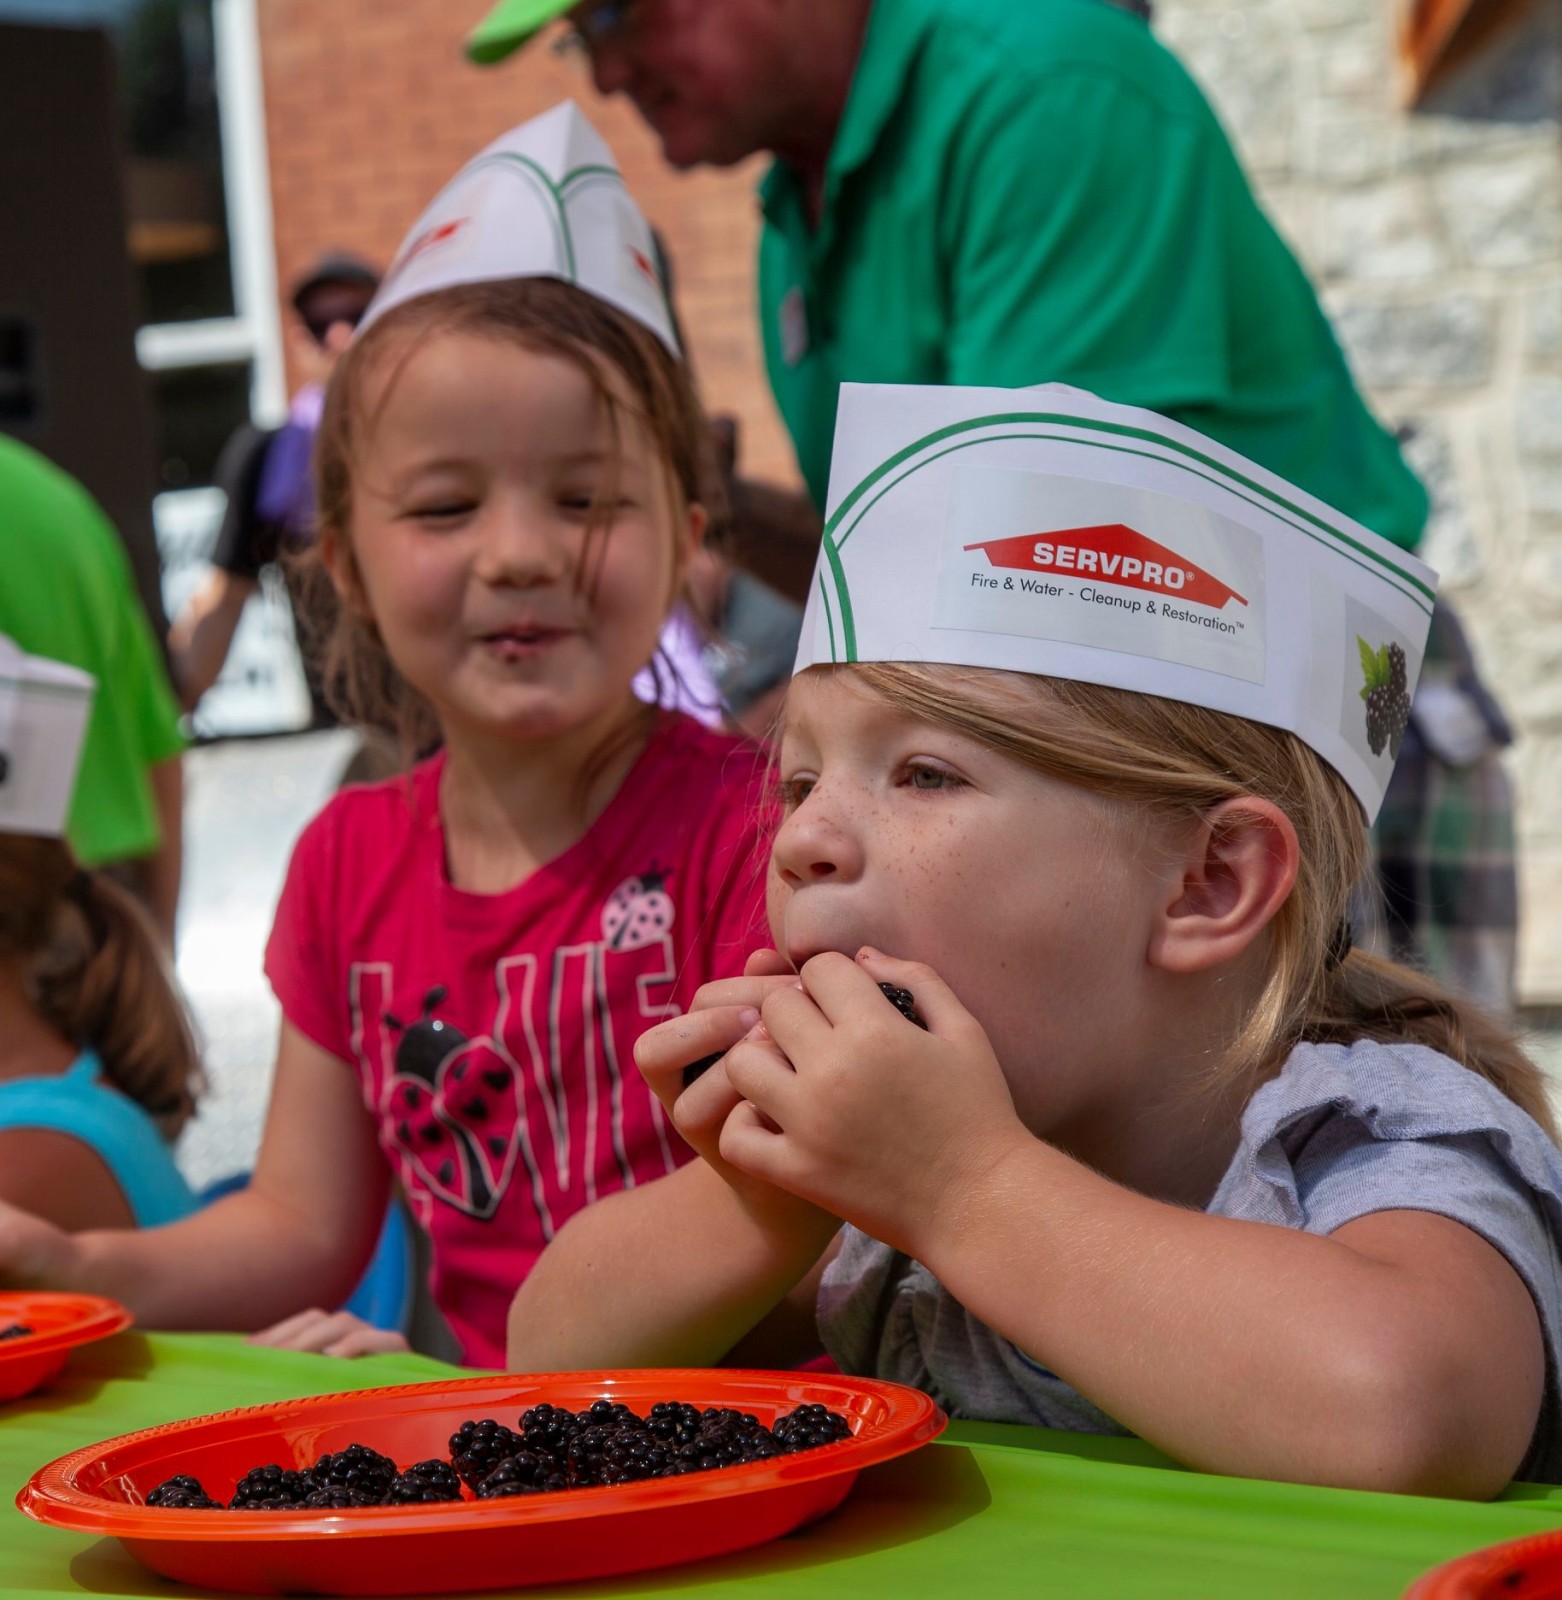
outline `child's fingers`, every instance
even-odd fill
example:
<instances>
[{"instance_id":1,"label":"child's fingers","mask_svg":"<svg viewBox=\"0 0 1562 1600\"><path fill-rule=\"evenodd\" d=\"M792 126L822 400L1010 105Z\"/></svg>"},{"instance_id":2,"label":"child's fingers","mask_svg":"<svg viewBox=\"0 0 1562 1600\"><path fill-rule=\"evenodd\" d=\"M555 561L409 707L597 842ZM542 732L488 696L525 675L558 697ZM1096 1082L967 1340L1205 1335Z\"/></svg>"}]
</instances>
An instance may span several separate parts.
<instances>
[{"instance_id":1,"label":"child's fingers","mask_svg":"<svg viewBox=\"0 0 1562 1600\"><path fill-rule=\"evenodd\" d=\"M409 1352L411 1347L407 1339L400 1333L361 1323L327 1346L322 1353L333 1358L354 1359L368 1355Z\"/></svg>"},{"instance_id":2,"label":"child's fingers","mask_svg":"<svg viewBox=\"0 0 1562 1600\"><path fill-rule=\"evenodd\" d=\"M776 1182L780 1163L780 1136L775 1125L753 1104L746 1100L739 1103L728 1117L721 1131L719 1150L722 1159L740 1172L767 1182Z\"/></svg>"},{"instance_id":3,"label":"child's fingers","mask_svg":"<svg viewBox=\"0 0 1562 1600\"><path fill-rule=\"evenodd\" d=\"M750 1103L776 1123L785 1126L799 1088L795 1071L780 1047L769 1037L765 1034L748 1037L728 1052L724 1060L725 1076L733 1092L740 1100Z\"/></svg>"},{"instance_id":4,"label":"child's fingers","mask_svg":"<svg viewBox=\"0 0 1562 1600\"><path fill-rule=\"evenodd\" d=\"M669 1111L684 1090L684 1070L713 1056L719 1056L745 1035L760 1018L756 1007L733 1006L684 1014L651 1028L635 1042L634 1058L650 1089Z\"/></svg>"},{"instance_id":5,"label":"child's fingers","mask_svg":"<svg viewBox=\"0 0 1562 1600\"><path fill-rule=\"evenodd\" d=\"M973 1017L933 968L923 963L894 959L868 946L858 952L857 965L875 984L889 984L909 992L915 1009L933 1034L950 1038L965 1028L977 1026Z\"/></svg>"},{"instance_id":6,"label":"child's fingers","mask_svg":"<svg viewBox=\"0 0 1562 1600\"><path fill-rule=\"evenodd\" d=\"M690 1014L712 1009L760 1005L766 996L779 987L795 986L799 981L797 975L788 968L783 972L768 976L755 975L717 980L702 986L696 993L690 1008Z\"/></svg>"},{"instance_id":7,"label":"child's fingers","mask_svg":"<svg viewBox=\"0 0 1562 1600\"><path fill-rule=\"evenodd\" d=\"M745 962L744 973L745 978L787 976L796 976L791 962L777 950L762 947L751 953Z\"/></svg>"},{"instance_id":8,"label":"child's fingers","mask_svg":"<svg viewBox=\"0 0 1562 1600\"><path fill-rule=\"evenodd\" d=\"M258 1345L287 1350L320 1350L323 1329L330 1338L346 1332L349 1323L336 1321L344 1314L328 1312L318 1307L312 1307L250 1335L247 1342Z\"/></svg>"}]
</instances>

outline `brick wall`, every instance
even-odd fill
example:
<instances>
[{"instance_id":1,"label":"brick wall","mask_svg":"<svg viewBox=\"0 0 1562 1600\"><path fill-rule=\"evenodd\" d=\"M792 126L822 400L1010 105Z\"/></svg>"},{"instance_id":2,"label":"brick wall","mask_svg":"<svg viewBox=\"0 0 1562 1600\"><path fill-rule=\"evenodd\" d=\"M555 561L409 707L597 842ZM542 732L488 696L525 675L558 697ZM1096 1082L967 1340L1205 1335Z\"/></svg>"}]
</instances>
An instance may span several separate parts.
<instances>
[{"instance_id":1,"label":"brick wall","mask_svg":"<svg viewBox=\"0 0 1562 1600\"><path fill-rule=\"evenodd\" d=\"M679 305L706 405L740 417L745 470L778 481L796 481L795 462L765 384L753 301L754 253L758 220L753 188L763 164L683 175L670 172L630 106L597 98L582 66L557 58L543 42L498 67L474 68L461 53L461 36L485 9L484 0L330 0L327 27L319 0L262 0L258 7L279 282L284 286L322 250L343 247L385 264L419 211L464 160L501 132L567 97L574 97L617 153L632 192L666 239L675 264Z\"/></svg>"}]
</instances>

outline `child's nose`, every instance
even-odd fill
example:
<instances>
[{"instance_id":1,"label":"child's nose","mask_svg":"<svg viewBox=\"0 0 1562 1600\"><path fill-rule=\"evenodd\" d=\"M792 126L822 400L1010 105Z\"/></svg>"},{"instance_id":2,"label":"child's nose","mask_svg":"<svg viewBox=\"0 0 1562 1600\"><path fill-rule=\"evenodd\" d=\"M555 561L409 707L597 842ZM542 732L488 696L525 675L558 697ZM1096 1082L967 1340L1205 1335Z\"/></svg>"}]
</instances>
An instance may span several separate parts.
<instances>
[{"instance_id":1,"label":"child's nose","mask_svg":"<svg viewBox=\"0 0 1562 1600\"><path fill-rule=\"evenodd\" d=\"M811 798L785 821L775 837L772 854L777 872L790 887L797 888L835 879L851 879L861 871L862 853L854 831Z\"/></svg>"},{"instance_id":2,"label":"child's nose","mask_svg":"<svg viewBox=\"0 0 1562 1600\"><path fill-rule=\"evenodd\" d=\"M527 506L511 503L501 503L494 506L485 523L478 559L478 573L485 581L496 584L527 585L557 580L563 571L563 556L556 540L550 536L546 518Z\"/></svg>"}]
</instances>

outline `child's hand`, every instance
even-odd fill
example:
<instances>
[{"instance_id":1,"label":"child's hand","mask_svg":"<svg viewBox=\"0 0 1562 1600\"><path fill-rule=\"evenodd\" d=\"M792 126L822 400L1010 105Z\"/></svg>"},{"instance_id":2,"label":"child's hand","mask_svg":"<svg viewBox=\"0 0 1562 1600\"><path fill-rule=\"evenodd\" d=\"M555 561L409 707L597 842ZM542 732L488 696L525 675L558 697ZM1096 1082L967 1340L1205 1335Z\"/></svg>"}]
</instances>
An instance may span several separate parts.
<instances>
[{"instance_id":1,"label":"child's hand","mask_svg":"<svg viewBox=\"0 0 1562 1600\"><path fill-rule=\"evenodd\" d=\"M754 952L746 961L744 977L709 982L696 993L691 1011L648 1030L635 1044L635 1060L653 1093L667 1110L682 1137L708 1162L724 1171L718 1147L721 1128L740 1098L730 1088L720 1057L760 1022L759 1006L776 988L797 987L800 980L784 957L769 949ZM690 1068L711 1064L686 1083Z\"/></svg>"},{"instance_id":2,"label":"child's hand","mask_svg":"<svg viewBox=\"0 0 1562 1600\"><path fill-rule=\"evenodd\" d=\"M72 1235L20 1208L0 1202L0 1288L75 1291L79 1252Z\"/></svg>"},{"instance_id":3,"label":"child's hand","mask_svg":"<svg viewBox=\"0 0 1562 1600\"><path fill-rule=\"evenodd\" d=\"M763 1027L728 1051L725 1077L742 1101L725 1121L720 1154L734 1167L796 1194L914 1256L937 1226L948 1227L960 1190L1011 1146L1032 1139L1017 1117L1008 1088L984 1031L930 968L863 950L856 962L833 952L812 958L802 969L803 989L780 988L762 1004ZM927 1031L902 1017L879 990L880 982L910 990Z\"/></svg>"},{"instance_id":4,"label":"child's hand","mask_svg":"<svg viewBox=\"0 0 1562 1600\"><path fill-rule=\"evenodd\" d=\"M408 1352L411 1346L401 1333L379 1328L346 1311L328 1312L316 1308L305 1311L250 1336L248 1342L275 1348L315 1353L342 1358L353 1358L372 1354Z\"/></svg>"},{"instance_id":5,"label":"child's hand","mask_svg":"<svg viewBox=\"0 0 1562 1600\"><path fill-rule=\"evenodd\" d=\"M703 986L696 994L691 1011L649 1030L636 1042L635 1062L684 1139L729 1186L752 1215L765 1226L788 1233L819 1232L827 1240L834 1223L796 1197L733 1167L721 1157L721 1130L742 1099L727 1079L725 1053L752 1033L765 1037L759 1009L767 997L787 988L801 995L800 980L784 957L767 948L749 955L743 978L720 980ZM704 1069L686 1084L688 1069L699 1064Z\"/></svg>"}]
</instances>

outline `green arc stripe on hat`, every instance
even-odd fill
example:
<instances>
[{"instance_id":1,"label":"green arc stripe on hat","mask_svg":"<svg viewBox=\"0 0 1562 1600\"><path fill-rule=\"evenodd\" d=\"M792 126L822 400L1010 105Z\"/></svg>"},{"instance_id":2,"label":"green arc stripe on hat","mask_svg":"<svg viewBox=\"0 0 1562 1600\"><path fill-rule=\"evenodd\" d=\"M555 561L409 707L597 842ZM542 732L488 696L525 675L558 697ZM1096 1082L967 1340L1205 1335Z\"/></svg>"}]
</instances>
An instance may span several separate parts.
<instances>
[{"instance_id":1,"label":"green arc stripe on hat","mask_svg":"<svg viewBox=\"0 0 1562 1600\"><path fill-rule=\"evenodd\" d=\"M501 61L523 45L543 26L561 16L571 7L575 0L501 0L483 18L467 37L465 47L468 58L477 64L486 65Z\"/></svg>"},{"instance_id":2,"label":"green arc stripe on hat","mask_svg":"<svg viewBox=\"0 0 1562 1600\"><path fill-rule=\"evenodd\" d=\"M1139 439L1189 459L1181 462L1145 452L1065 435L1059 441L1122 451L1165 462L1225 488L1252 504L1254 495L1268 503L1263 508L1320 543L1331 542L1349 547L1357 555L1345 557L1365 570L1386 569L1375 574L1407 594L1429 616L1435 593L1426 583L1381 553L1366 546L1331 523L1202 452L1150 430L1055 413L1010 412L966 420L940 428L902 448L867 474L845 497L825 525L825 547L838 549L851 530L832 542L832 536L858 501L895 469L941 441L991 427L1020 424L1048 424ZM942 451L919 462L894 481L900 481L949 451ZM1188 462L1197 462L1211 472L1200 471ZM987 441L971 439L956 448ZM1025 434L1008 437L1059 437ZM1240 484L1247 494L1232 488Z\"/></svg>"}]
</instances>

